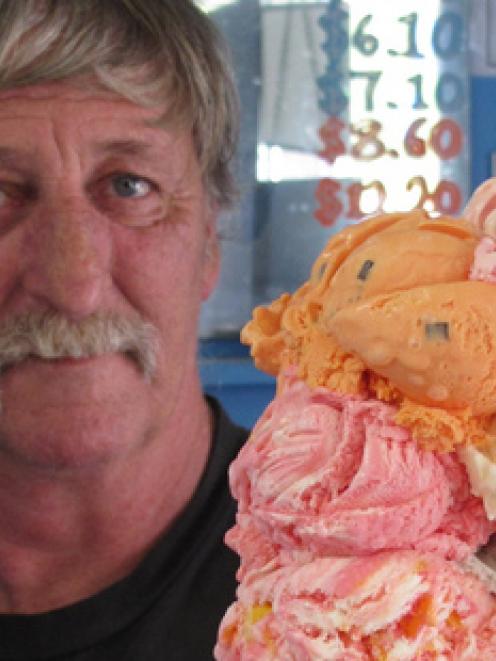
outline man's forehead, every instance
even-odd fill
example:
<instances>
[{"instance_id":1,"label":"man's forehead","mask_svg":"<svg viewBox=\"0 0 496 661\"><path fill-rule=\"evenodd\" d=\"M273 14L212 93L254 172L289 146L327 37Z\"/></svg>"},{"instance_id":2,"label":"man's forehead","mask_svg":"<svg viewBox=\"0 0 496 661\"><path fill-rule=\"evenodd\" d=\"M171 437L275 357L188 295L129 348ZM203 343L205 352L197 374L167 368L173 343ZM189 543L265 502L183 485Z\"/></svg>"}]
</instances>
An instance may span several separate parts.
<instances>
[{"instance_id":1,"label":"man's forehead","mask_svg":"<svg viewBox=\"0 0 496 661\"><path fill-rule=\"evenodd\" d=\"M53 97L64 97L75 100L79 99L96 98L120 99L126 101L123 97L95 82L93 78L85 77L76 78L57 81L50 81L37 83L4 89L0 90L0 99L20 98L43 99L49 99Z\"/></svg>"},{"instance_id":2,"label":"man's forehead","mask_svg":"<svg viewBox=\"0 0 496 661\"><path fill-rule=\"evenodd\" d=\"M46 83L27 87L0 91L0 145L15 142L20 136L25 147L36 138L36 126L42 134L45 124L51 124L51 128L74 137L83 136L86 147L104 154L115 153L128 156L150 157L159 150L189 141L189 133L172 124L166 128L157 121L163 116L164 108L150 108L139 105L112 92L92 89L85 90L70 83ZM29 128L25 134L22 127L29 124Z\"/></svg>"},{"instance_id":3,"label":"man's forehead","mask_svg":"<svg viewBox=\"0 0 496 661\"><path fill-rule=\"evenodd\" d=\"M164 157L163 150L159 143L137 138L138 139L114 139L90 140L85 142L85 147L98 156L104 157L129 157L151 161L159 159L162 163ZM13 142L12 146L7 146L2 143L1 120L0 123L0 164L5 167L10 167L14 168L23 162L26 166L32 161L30 153L30 141L22 145L18 145L13 141L8 140L4 142ZM31 145L36 147L36 140L34 140Z\"/></svg>"},{"instance_id":4,"label":"man's forehead","mask_svg":"<svg viewBox=\"0 0 496 661\"><path fill-rule=\"evenodd\" d=\"M166 109L164 105L153 107L146 107L133 102L114 92L92 86L87 89L69 82L52 82L4 90L0 91L0 120L16 119L20 120L53 118L82 125L87 122L102 120L127 121L139 126L156 128L157 122L164 114Z\"/></svg>"}]
</instances>

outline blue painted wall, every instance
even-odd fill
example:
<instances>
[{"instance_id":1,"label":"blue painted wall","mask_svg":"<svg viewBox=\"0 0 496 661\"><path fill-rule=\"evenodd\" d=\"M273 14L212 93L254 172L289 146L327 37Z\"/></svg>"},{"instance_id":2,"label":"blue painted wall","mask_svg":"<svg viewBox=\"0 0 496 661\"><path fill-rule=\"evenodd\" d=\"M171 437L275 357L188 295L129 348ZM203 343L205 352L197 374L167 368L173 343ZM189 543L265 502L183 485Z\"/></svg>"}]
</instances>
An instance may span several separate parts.
<instances>
[{"instance_id":1,"label":"blue painted wall","mask_svg":"<svg viewBox=\"0 0 496 661\"><path fill-rule=\"evenodd\" d=\"M472 189L476 188L481 182L491 176L491 154L496 151L496 78L476 76L471 77L471 107L470 112L471 134L471 177Z\"/></svg>"},{"instance_id":2,"label":"blue painted wall","mask_svg":"<svg viewBox=\"0 0 496 661\"><path fill-rule=\"evenodd\" d=\"M241 345L235 338L231 340L209 340L201 342L200 349L200 374L205 391L220 400L233 420L242 425L251 428L275 393L275 379L255 369L247 347Z\"/></svg>"}]
</instances>

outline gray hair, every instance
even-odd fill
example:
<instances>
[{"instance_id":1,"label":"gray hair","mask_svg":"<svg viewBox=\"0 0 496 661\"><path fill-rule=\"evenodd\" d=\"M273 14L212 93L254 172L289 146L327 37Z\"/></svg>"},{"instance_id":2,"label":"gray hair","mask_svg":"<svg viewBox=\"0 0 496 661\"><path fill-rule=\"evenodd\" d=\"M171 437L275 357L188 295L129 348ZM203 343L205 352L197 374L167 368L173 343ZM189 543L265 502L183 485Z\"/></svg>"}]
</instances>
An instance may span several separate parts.
<instances>
[{"instance_id":1,"label":"gray hair","mask_svg":"<svg viewBox=\"0 0 496 661\"><path fill-rule=\"evenodd\" d=\"M9 367L32 357L48 360L68 358L77 359L114 353L123 353L136 363L148 383L152 381L156 371L159 336L158 330L151 322L146 322L140 317L127 317L114 313L95 313L77 323L69 320L61 313L54 311L32 311L10 318L0 324L0 375Z\"/></svg>"},{"instance_id":2,"label":"gray hair","mask_svg":"<svg viewBox=\"0 0 496 661\"><path fill-rule=\"evenodd\" d=\"M228 207L236 197L236 188L231 168L238 135L238 99L224 41L212 23L191 0L0 0L0 90L44 82L84 78L87 85L90 75L101 86L143 106L164 106L163 122L177 121L191 130L206 188L214 200L222 207Z\"/></svg>"}]
</instances>

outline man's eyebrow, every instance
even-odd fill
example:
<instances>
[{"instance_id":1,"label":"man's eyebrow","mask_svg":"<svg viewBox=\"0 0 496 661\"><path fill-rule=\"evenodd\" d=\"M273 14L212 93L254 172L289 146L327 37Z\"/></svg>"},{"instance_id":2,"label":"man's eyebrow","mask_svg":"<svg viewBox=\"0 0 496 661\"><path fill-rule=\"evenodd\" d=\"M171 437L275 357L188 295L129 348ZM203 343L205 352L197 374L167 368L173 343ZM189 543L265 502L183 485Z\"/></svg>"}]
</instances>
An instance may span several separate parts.
<instances>
[{"instance_id":1,"label":"man's eyebrow","mask_svg":"<svg viewBox=\"0 0 496 661\"><path fill-rule=\"evenodd\" d=\"M158 156L156 145L138 140L128 139L124 140L112 140L95 143L95 150L106 156L109 155L147 157Z\"/></svg>"},{"instance_id":2,"label":"man's eyebrow","mask_svg":"<svg viewBox=\"0 0 496 661\"><path fill-rule=\"evenodd\" d=\"M32 166L32 157L30 157L29 153L19 149L4 146L0 146L0 166L14 170L22 169L23 170L28 169L31 164Z\"/></svg>"}]
</instances>

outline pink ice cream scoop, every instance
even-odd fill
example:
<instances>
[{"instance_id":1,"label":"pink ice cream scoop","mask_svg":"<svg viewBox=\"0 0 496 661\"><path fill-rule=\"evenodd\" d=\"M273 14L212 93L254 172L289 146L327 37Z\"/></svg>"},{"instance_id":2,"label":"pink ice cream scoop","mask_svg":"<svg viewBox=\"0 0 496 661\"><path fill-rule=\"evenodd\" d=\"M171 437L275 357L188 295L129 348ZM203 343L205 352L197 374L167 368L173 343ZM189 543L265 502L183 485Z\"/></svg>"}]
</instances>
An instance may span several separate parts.
<instances>
[{"instance_id":1,"label":"pink ice cream scoop","mask_svg":"<svg viewBox=\"0 0 496 661\"><path fill-rule=\"evenodd\" d=\"M433 554L421 554L415 551L402 551L393 553L381 553L362 558L320 558L310 562L256 575L239 587L238 600L227 612L221 624L219 638L214 654L217 661L292 661L366 661L371 659L393 661L413 661L433 659L455 659L459 661L487 660L496 658L496 601L481 581L452 562L446 561Z\"/></svg>"},{"instance_id":2,"label":"pink ice cream scoop","mask_svg":"<svg viewBox=\"0 0 496 661\"><path fill-rule=\"evenodd\" d=\"M312 389L292 376L282 393L273 401L255 427L251 436L230 468L231 489L238 502L238 529L230 533L234 548L244 559L257 556L256 550L250 551L251 541L257 533L248 532L247 517L251 517L250 524L270 542L263 553L267 558L271 552L301 550L314 555L359 556L383 550L414 548L438 552L446 558L459 559L466 557L487 540L491 527L480 500L470 494L466 470L454 454L441 454L420 449L406 429L393 423L395 408L380 402L335 394L324 389Z\"/></svg>"},{"instance_id":3,"label":"pink ice cream scoop","mask_svg":"<svg viewBox=\"0 0 496 661\"><path fill-rule=\"evenodd\" d=\"M474 257L474 262L471 269L470 276L470 280L476 280L496 284L496 240L492 237L486 236L481 239L475 250Z\"/></svg>"}]
</instances>

